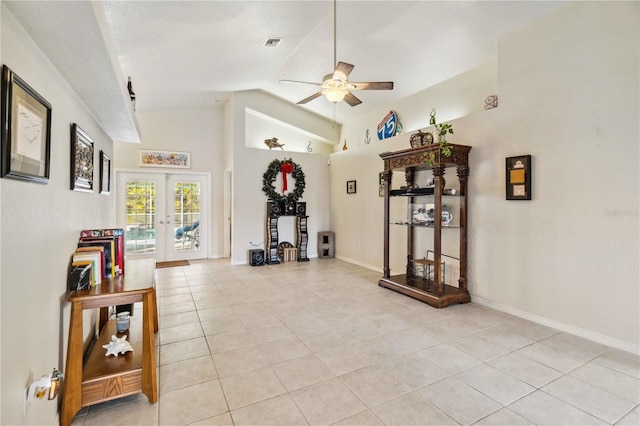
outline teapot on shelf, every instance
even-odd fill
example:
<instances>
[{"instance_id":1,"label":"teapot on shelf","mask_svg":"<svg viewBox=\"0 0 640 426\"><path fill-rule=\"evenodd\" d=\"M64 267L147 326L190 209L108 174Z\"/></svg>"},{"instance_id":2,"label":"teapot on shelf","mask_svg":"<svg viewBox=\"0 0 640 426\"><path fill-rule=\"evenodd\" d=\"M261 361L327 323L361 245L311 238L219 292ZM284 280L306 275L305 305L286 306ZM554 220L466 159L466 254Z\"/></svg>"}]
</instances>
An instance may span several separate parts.
<instances>
[{"instance_id":1,"label":"teapot on shelf","mask_svg":"<svg viewBox=\"0 0 640 426\"><path fill-rule=\"evenodd\" d=\"M447 205L443 205L442 208L441 217L441 221L444 226L448 226L450 224L453 219L453 214L449 212L449 209Z\"/></svg>"},{"instance_id":2,"label":"teapot on shelf","mask_svg":"<svg viewBox=\"0 0 640 426\"><path fill-rule=\"evenodd\" d=\"M446 226L448 226L453 219L453 215L447 211L443 211L441 216L442 224Z\"/></svg>"},{"instance_id":3,"label":"teapot on shelf","mask_svg":"<svg viewBox=\"0 0 640 426\"><path fill-rule=\"evenodd\" d=\"M412 222L416 223L420 223L433 224L434 220L434 209L419 208L419 209L413 211L412 218ZM453 215L449 212L444 209L441 213L441 223L445 226L449 225L453 219Z\"/></svg>"},{"instance_id":4,"label":"teapot on shelf","mask_svg":"<svg viewBox=\"0 0 640 426\"><path fill-rule=\"evenodd\" d=\"M434 219L434 209L428 209L424 207L421 207L413 211L412 216L412 222L417 223L433 223Z\"/></svg>"}]
</instances>

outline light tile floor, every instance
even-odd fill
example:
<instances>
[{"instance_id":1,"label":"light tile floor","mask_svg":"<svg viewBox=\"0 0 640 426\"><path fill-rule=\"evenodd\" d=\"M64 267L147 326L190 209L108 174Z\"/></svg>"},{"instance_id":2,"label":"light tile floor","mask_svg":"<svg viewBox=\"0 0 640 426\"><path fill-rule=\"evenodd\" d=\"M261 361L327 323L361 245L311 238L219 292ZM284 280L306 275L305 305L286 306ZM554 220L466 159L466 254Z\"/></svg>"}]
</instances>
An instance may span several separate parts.
<instances>
[{"instance_id":1,"label":"light tile floor","mask_svg":"<svg viewBox=\"0 0 640 426\"><path fill-rule=\"evenodd\" d=\"M309 262L254 267L229 265L228 260L192 262L191 266L158 269L158 295L160 330L156 337L159 372L159 402L151 405L142 394L83 409L74 420L73 425L378 425L582 425L595 424L640 425L640 357L471 303L438 309L378 286L379 273L334 259L314 259Z\"/></svg>"}]
</instances>

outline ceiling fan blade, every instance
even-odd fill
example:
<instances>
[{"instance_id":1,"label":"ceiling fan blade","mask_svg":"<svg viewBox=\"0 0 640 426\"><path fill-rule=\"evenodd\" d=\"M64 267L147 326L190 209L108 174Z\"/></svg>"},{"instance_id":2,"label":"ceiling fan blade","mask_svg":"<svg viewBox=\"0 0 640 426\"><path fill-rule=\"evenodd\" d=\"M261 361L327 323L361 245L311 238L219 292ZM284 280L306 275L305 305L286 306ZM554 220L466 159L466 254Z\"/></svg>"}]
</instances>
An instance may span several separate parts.
<instances>
[{"instance_id":1,"label":"ceiling fan blade","mask_svg":"<svg viewBox=\"0 0 640 426\"><path fill-rule=\"evenodd\" d=\"M357 82L355 83L349 83L356 87L351 90L393 90L394 86L394 82Z\"/></svg>"},{"instance_id":2,"label":"ceiling fan blade","mask_svg":"<svg viewBox=\"0 0 640 426\"><path fill-rule=\"evenodd\" d=\"M344 100L344 101L348 103L349 105L353 107L358 105L362 103L362 101L355 96L350 92L349 92L345 95Z\"/></svg>"},{"instance_id":3,"label":"ceiling fan blade","mask_svg":"<svg viewBox=\"0 0 640 426\"><path fill-rule=\"evenodd\" d=\"M322 92L318 92L296 103L299 104L305 104L321 96L322 96Z\"/></svg>"},{"instance_id":4,"label":"ceiling fan blade","mask_svg":"<svg viewBox=\"0 0 640 426\"><path fill-rule=\"evenodd\" d=\"M310 85L321 86L322 84L323 83L311 82L302 81L294 80L288 80L284 79L279 81L281 83L289 83L306 84Z\"/></svg>"},{"instance_id":5,"label":"ceiling fan blade","mask_svg":"<svg viewBox=\"0 0 640 426\"><path fill-rule=\"evenodd\" d=\"M346 82L348 79L349 74L351 73L354 67L354 65L342 62L338 62L338 63L334 72L333 77L334 80L340 80Z\"/></svg>"}]
</instances>

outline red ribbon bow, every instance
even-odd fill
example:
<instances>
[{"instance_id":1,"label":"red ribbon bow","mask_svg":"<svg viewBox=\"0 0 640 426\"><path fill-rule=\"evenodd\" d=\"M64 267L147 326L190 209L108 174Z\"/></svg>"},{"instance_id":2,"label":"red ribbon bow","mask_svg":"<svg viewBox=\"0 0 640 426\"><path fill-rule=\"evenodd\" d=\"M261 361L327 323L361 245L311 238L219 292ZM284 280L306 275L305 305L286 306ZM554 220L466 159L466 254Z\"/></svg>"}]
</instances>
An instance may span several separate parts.
<instances>
[{"instance_id":1,"label":"red ribbon bow","mask_svg":"<svg viewBox=\"0 0 640 426\"><path fill-rule=\"evenodd\" d=\"M283 180L283 184L282 189L283 187L283 193L288 190L287 183L287 179L286 175L293 172L294 168L292 164L288 162L281 164L281 169Z\"/></svg>"}]
</instances>

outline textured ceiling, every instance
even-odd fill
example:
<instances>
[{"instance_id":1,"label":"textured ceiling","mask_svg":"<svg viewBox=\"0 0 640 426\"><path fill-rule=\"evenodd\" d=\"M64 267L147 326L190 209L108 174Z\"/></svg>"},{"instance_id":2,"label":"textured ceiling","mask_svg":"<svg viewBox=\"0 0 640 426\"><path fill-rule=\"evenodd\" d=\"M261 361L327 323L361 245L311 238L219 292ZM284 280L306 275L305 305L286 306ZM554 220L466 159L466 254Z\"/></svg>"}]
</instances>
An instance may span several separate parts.
<instances>
[{"instance_id":1,"label":"textured ceiling","mask_svg":"<svg viewBox=\"0 0 640 426\"><path fill-rule=\"evenodd\" d=\"M126 82L126 76L132 77L137 98L137 111L147 111L211 105L226 100L232 91L260 89L295 103L317 91L314 86L279 83L281 79L321 82L324 75L333 71L333 1L231 1L104 1L94 9L106 23L107 48L111 47L122 72L118 78ZM394 91L362 91L354 92L364 103L353 108L342 102L335 108L335 118L340 122L408 96L484 63L495 59L497 38L506 32L557 9L564 2L526 1L356 1L338 0L337 5L337 60L355 64L350 81L395 81ZM60 31L42 36L59 42L70 36L66 32L73 29L68 17L68 9L86 7L86 2L66 2L46 1L49 22L60 22ZM300 107L334 119L334 106L322 97ZM279 47L263 47L265 40L272 37L283 37ZM30 7L21 4L33 2L11 2L13 10ZM44 31L33 25L28 31ZM97 43L88 36L86 43ZM56 14L56 4L61 12Z\"/></svg>"},{"instance_id":2,"label":"textured ceiling","mask_svg":"<svg viewBox=\"0 0 640 426\"><path fill-rule=\"evenodd\" d=\"M98 2L58 2L54 1L38 2L17 1L11 2L3 1L41 49L45 53L98 120L112 139L117 141L140 142L139 128L131 105L126 96L125 81L107 29L104 15Z\"/></svg>"},{"instance_id":3,"label":"textured ceiling","mask_svg":"<svg viewBox=\"0 0 640 426\"><path fill-rule=\"evenodd\" d=\"M321 82L324 75L333 71L333 1L208 1L138 2L106 1L104 7L124 74L133 76L140 110L206 105L226 99L231 91L262 89L294 103L317 91L313 86L278 83L282 79ZM357 115L415 93L495 58L497 37L509 30L558 8L561 3L506 1L495 2L473 1L339 1L337 5L337 60L355 64L350 81L395 81L395 88L392 92L372 91L355 92L364 103L353 108L344 103L338 104L337 119L343 121L353 114ZM303 107L329 117L333 117L333 105L323 98L318 98ZM280 46L273 48L263 47L264 40L271 37L283 37Z\"/></svg>"}]
</instances>

